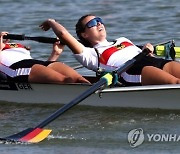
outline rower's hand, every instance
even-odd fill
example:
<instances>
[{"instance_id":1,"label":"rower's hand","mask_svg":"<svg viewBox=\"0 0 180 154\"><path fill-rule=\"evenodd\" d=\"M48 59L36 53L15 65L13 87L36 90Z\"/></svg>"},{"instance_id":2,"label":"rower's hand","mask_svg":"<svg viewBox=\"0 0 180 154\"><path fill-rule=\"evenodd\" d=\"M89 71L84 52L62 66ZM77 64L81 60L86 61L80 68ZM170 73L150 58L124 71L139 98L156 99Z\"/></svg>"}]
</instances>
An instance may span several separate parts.
<instances>
[{"instance_id":1,"label":"rower's hand","mask_svg":"<svg viewBox=\"0 0 180 154\"><path fill-rule=\"evenodd\" d=\"M45 21L39 26L42 30L47 31L51 28L51 23L53 22L57 22L53 19L49 19Z\"/></svg>"},{"instance_id":2,"label":"rower's hand","mask_svg":"<svg viewBox=\"0 0 180 154\"><path fill-rule=\"evenodd\" d=\"M53 45L53 50L55 54L60 55L64 49L64 46L66 45L61 44L59 40L57 43L56 41Z\"/></svg>"},{"instance_id":3,"label":"rower's hand","mask_svg":"<svg viewBox=\"0 0 180 154\"><path fill-rule=\"evenodd\" d=\"M150 53L147 55L154 57L153 51L154 53L154 48L152 44L148 43L145 45L144 46L142 50L147 49L149 49Z\"/></svg>"},{"instance_id":4,"label":"rower's hand","mask_svg":"<svg viewBox=\"0 0 180 154\"><path fill-rule=\"evenodd\" d=\"M8 34L8 32L3 32L5 31L1 32L0 33L0 37L2 37Z\"/></svg>"},{"instance_id":5,"label":"rower's hand","mask_svg":"<svg viewBox=\"0 0 180 154\"><path fill-rule=\"evenodd\" d=\"M5 36L9 33L4 31L2 32L0 32L0 39L1 39L3 43L5 43L9 42L9 39L5 39L7 40L3 41L3 36Z\"/></svg>"},{"instance_id":6,"label":"rower's hand","mask_svg":"<svg viewBox=\"0 0 180 154\"><path fill-rule=\"evenodd\" d=\"M3 32L5 31L1 32L0 33L0 51L2 51L2 50L5 46L5 44L9 42L9 39L4 40L3 37L4 36L5 36L9 33L7 32Z\"/></svg>"},{"instance_id":7,"label":"rower's hand","mask_svg":"<svg viewBox=\"0 0 180 154\"><path fill-rule=\"evenodd\" d=\"M56 41L53 45L53 49L51 55L48 60L51 61L57 61L57 60L61 54L63 52L64 48L65 45L61 44L59 40L57 43Z\"/></svg>"}]
</instances>

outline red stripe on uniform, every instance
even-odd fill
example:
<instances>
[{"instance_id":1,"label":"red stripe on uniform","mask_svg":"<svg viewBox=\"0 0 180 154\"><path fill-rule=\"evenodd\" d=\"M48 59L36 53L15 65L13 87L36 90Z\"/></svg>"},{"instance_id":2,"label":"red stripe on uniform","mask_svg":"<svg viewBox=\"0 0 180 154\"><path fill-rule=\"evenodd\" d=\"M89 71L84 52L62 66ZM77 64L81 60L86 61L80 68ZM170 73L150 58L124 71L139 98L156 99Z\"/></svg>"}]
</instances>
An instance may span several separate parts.
<instances>
[{"instance_id":1,"label":"red stripe on uniform","mask_svg":"<svg viewBox=\"0 0 180 154\"><path fill-rule=\"evenodd\" d=\"M25 46L21 44L17 43L6 43L4 48L2 50L14 48L25 48Z\"/></svg>"},{"instance_id":2,"label":"red stripe on uniform","mask_svg":"<svg viewBox=\"0 0 180 154\"><path fill-rule=\"evenodd\" d=\"M100 63L104 64L108 64L107 63L111 55L116 52L129 46L133 46L133 44L129 42L123 42L119 45L117 45L109 48L104 51L100 56Z\"/></svg>"},{"instance_id":3,"label":"red stripe on uniform","mask_svg":"<svg viewBox=\"0 0 180 154\"><path fill-rule=\"evenodd\" d=\"M107 62L110 56L117 51L118 51L118 48L116 47L111 47L107 49L101 54L100 59L100 63L105 64L107 64Z\"/></svg>"}]
</instances>

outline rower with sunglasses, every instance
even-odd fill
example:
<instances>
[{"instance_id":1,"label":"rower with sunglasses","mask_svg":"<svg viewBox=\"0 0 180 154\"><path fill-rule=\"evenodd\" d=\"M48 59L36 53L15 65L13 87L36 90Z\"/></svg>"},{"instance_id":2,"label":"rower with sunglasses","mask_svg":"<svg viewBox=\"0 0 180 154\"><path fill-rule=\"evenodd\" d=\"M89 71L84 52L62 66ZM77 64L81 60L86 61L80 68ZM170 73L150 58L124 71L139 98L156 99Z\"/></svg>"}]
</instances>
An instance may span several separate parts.
<instances>
[{"instance_id":1,"label":"rower with sunglasses","mask_svg":"<svg viewBox=\"0 0 180 154\"><path fill-rule=\"evenodd\" d=\"M82 16L78 21L76 25L76 31L77 35L80 40L79 41L68 32L67 29L53 19L49 19L42 23L41 28L46 31L51 28L57 36L61 40L70 48L79 62L89 69L93 70L97 72L99 67L104 70L108 72L113 70L118 67L120 67L127 61L139 54L142 50L135 45L128 39L124 37L121 37L112 42L107 41L106 36L106 31L105 26L101 18L95 16L91 14L87 14L89 15ZM173 61L156 58L153 55L154 47L149 43L143 47L143 49L148 48L152 53L145 57L140 61L136 62L129 70L121 74L120 78L122 83L126 85L134 85L165 84L180 84L180 63Z\"/></svg>"}]
</instances>

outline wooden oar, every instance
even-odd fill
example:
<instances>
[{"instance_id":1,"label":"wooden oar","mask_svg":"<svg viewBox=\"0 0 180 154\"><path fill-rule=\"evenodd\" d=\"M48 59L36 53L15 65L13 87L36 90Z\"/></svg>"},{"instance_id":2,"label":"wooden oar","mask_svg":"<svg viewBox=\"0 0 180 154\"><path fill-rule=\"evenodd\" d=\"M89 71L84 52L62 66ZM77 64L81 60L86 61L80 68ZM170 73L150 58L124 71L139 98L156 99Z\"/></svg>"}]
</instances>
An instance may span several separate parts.
<instances>
[{"instance_id":1,"label":"wooden oar","mask_svg":"<svg viewBox=\"0 0 180 154\"><path fill-rule=\"evenodd\" d=\"M146 50L136 56L132 59L126 62L123 66L118 69L113 71L112 73L108 73L101 77L100 80L93 85L87 90L80 95L78 96L67 104L58 109L58 110L51 115L35 127L33 128L29 128L25 130L14 135L13 135L3 138L0 139L1 142L22 142L33 143L37 143L45 139L49 134L52 130L43 129L43 127L47 126L48 124L57 118L68 110L82 101L95 92L101 88L105 88L107 86L112 84L113 80L113 74L120 74L130 68L136 61L141 59L141 58L149 53L149 52L150 51Z\"/></svg>"},{"instance_id":2,"label":"wooden oar","mask_svg":"<svg viewBox=\"0 0 180 154\"><path fill-rule=\"evenodd\" d=\"M26 36L22 34L23 35L15 34L6 34L8 35L2 37L5 39L18 40L30 40L39 42L44 43L51 43L52 44L58 41L58 39L57 38L45 37L40 36L34 37Z\"/></svg>"}]
</instances>

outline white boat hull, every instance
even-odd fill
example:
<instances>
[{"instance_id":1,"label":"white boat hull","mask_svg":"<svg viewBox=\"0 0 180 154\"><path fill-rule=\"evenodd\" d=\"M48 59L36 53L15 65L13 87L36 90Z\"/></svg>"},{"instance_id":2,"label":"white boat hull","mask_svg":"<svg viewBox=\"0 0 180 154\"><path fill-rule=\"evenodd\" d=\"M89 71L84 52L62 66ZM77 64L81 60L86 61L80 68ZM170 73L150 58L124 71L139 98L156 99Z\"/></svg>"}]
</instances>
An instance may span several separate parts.
<instances>
[{"instance_id":1,"label":"white boat hull","mask_svg":"<svg viewBox=\"0 0 180 154\"><path fill-rule=\"evenodd\" d=\"M108 88L97 94L92 95L80 103L80 105L98 106L109 107L121 107L144 108L148 108L171 109L180 109L180 85L158 85L154 86L140 86L128 87ZM90 87L89 85L77 84L64 84L60 85L54 84L41 84L19 83L10 83L6 82L4 83L0 83L0 102L5 102L28 103L39 103L37 104L44 103L66 104L68 103Z\"/></svg>"}]
</instances>

